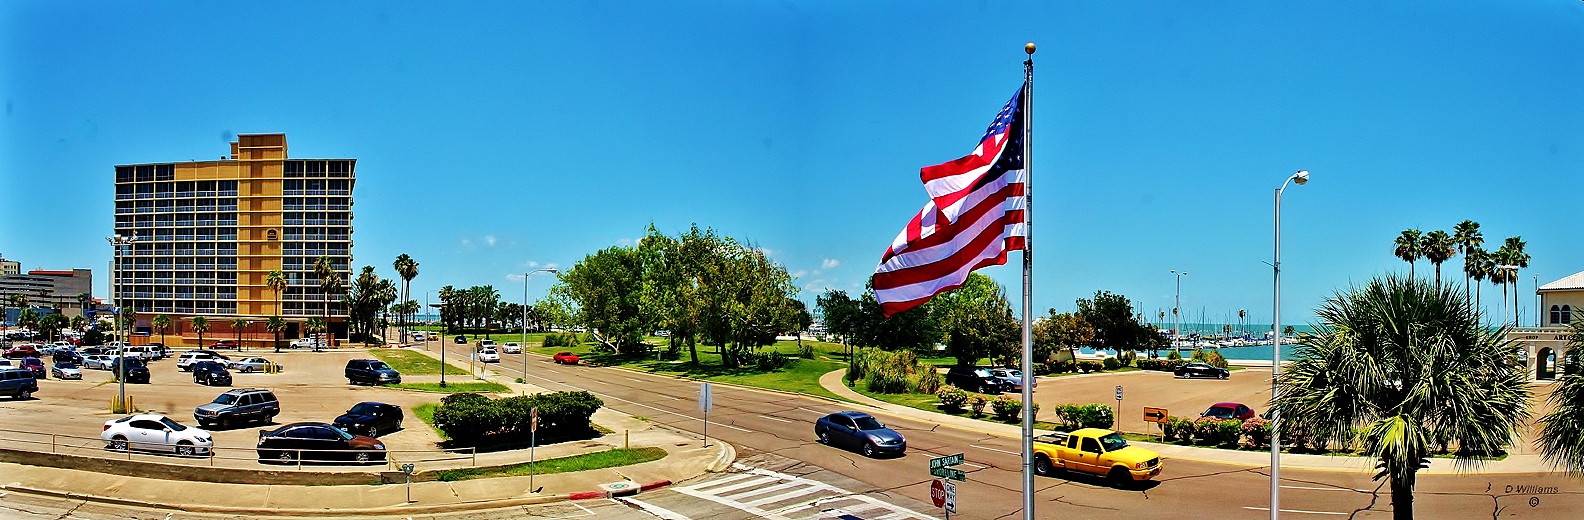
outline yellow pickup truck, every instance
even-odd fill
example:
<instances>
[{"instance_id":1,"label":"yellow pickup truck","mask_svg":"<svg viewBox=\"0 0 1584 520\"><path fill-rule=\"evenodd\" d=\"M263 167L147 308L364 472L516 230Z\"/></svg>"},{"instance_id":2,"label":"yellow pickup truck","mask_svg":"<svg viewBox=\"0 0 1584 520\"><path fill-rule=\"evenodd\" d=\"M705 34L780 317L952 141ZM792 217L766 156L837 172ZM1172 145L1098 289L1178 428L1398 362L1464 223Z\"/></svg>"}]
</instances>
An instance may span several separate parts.
<instances>
[{"instance_id":1,"label":"yellow pickup truck","mask_svg":"<svg viewBox=\"0 0 1584 520\"><path fill-rule=\"evenodd\" d=\"M1160 473L1161 467L1159 454L1151 450L1129 445L1121 435L1109 430L1094 428L1086 428L1067 433L1060 432L1035 437L1033 444L1034 455L1034 469L1037 474L1051 476L1059 469L1107 477L1114 483L1121 486L1137 481L1149 480Z\"/></svg>"}]
</instances>

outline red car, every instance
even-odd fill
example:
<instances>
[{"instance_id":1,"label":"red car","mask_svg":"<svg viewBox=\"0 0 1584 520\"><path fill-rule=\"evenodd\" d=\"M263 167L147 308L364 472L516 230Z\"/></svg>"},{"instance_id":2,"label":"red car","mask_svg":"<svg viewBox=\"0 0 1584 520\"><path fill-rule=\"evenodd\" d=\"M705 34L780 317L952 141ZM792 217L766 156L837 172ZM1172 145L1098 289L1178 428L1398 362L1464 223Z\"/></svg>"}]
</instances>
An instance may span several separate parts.
<instances>
[{"instance_id":1,"label":"red car","mask_svg":"<svg viewBox=\"0 0 1584 520\"><path fill-rule=\"evenodd\" d=\"M553 357L554 362L561 364L578 364L579 358L577 355L569 351L565 351L555 354Z\"/></svg>"},{"instance_id":2,"label":"red car","mask_svg":"<svg viewBox=\"0 0 1584 520\"><path fill-rule=\"evenodd\" d=\"M1202 417L1210 417L1223 420L1230 419L1244 420L1252 418L1256 415L1253 409L1241 403L1233 402L1221 402L1215 404L1200 415Z\"/></svg>"},{"instance_id":3,"label":"red car","mask_svg":"<svg viewBox=\"0 0 1584 520\"><path fill-rule=\"evenodd\" d=\"M219 340L212 344L211 348L216 349L238 349L239 347L238 343L234 340Z\"/></svg>"},{"instance_id":4,"label":"red car","mask_svg":"<svg viewBox=\"0 0 1584 520\"><path fill-rule=\"evenodd\" d=\"M16 345L5 351L4 357L13 359L17 358L32 357L37 357L39 354L35 346L31 344L23 344L21 345Z\"/></svg>"}]
</instances>

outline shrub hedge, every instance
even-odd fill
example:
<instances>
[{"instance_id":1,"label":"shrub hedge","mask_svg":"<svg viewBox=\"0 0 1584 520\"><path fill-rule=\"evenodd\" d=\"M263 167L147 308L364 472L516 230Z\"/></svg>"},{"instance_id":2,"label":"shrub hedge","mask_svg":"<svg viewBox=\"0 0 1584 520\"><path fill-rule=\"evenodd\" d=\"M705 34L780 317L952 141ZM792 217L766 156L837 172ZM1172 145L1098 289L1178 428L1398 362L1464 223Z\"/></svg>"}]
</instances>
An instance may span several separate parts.
<instances>
[{"instance_id":1,"label":"shrub hedge","mask_svg":"<svg viewBox=\"0 0 1584 520\"><path fill-rule=\"evenodd\" d=\"M1066 404L1056 406L1053 410L1057 419L1065 430L1070 431L1082 428L1111 428L1115 422L1114 412L1109 405L1098 403L1092 403L1084 405Z\"/></svg>"},{"instance_id":2,"label":"shrub hedge","mask_svg":"<svg viewBox=\"0 0 1584 520\"><path fill-rule=\"evenodd\" d=\"M559 392L507 397L498 399L474 393L453 394L443 398L434 413L434 425L451 438L464 443L476 442L488 437L501 437L505 440L526 440L530 433L530 411L538 407L540 437L580 433L590 427L589 420L593 413L603 405L603 401L586 391L564 391Z\"/></svg>"},{"instance_id":3,"label":"shrub hedge","mask_svg":"<svg viewBox=\"0 0 1584 520\"><path fill-rule=\"evenodd\" d=\"M561 332L549 334L544 338L542 345L545 348L568 347L580 346L581 342L577 334L573 332Z\"/></svg>"},{"instance_id":4,"label":"shrub hedge","mask_svg":"<svg viewBox=\"0 0 1584 520\"><path fill-rule=\"evenodd\" d=\"M943 407L948 411L956 412L961 410L962 406L967 403L969 397L967 392L950 385L940 387L935 394L940 400Z\"/></svg>"}]
</instances>

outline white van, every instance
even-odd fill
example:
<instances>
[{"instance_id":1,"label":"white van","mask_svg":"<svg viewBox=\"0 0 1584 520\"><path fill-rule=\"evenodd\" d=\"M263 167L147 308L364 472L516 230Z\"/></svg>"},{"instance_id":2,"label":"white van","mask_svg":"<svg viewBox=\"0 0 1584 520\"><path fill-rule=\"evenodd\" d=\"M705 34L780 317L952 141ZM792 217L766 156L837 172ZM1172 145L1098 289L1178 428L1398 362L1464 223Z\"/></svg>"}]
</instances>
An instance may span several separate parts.
<instances>
[{"instance_id":1,"label":"white van","mask_svg":"<svg viewBox=\"0 0 1584 520\"><path fill-rule=\"evenodd\" d=\"M156 359L159 353L156 347L144 346L129 346L122 350L123 354L128 356L132 355L136 355L140 358L146 361Z\"/></svg>"}]
</instances>

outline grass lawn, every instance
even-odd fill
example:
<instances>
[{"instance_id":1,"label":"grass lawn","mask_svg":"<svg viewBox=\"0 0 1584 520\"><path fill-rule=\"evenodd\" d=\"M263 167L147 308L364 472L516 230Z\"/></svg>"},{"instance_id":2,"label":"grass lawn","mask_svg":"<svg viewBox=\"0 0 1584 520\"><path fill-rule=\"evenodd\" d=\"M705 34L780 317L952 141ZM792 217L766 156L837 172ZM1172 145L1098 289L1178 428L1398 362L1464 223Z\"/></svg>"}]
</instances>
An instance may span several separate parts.
<instances>
[{"instance_id":1,"label":"grass lawn","mask_svg":"<svg viewBox=\"0 0 1584 520\"><path fill-rule=\"evenodd\" d=\"M424 403L412 408L414 416L415 415L437 433L442 440L450 440L449 436L435 426L434 418L434 414L440 403Z\"/></svg>"},{"instance_id":2,"label":"grass lawn","mask_svg":"<svg viewBox=\"0 0 1584 520\"><path fill-rule=\"evenodd\" d=\"M441 362L423 353L401 350L380 349L382 350L371 350L370 354L384 362L402 374L411 375L440 375ZM467 371L458 367L446 365L446 374L466 375Z\"/></svg>"},{"instance_id":3,"label":"grass lawn","mask_svg":"<svg viewBox=\"0 0 1584 520\"><path fill-rule=\"evenodd\" d=\"M444 387L440 387L438 383L403 383L384 386L400 389L441 393L466 393L470 392L485 393L500 393L509 392L509 388L498 383L483 381L476 382L450 382Z\"/></svg>"},{"instance_id":4,"label":"grass lawn","mask_svg":"<svg viewBox=\"0 0 1584 520\"><path fill-rule=\"evenodd\" d=\"M553 474L624 466L663 459L668 454L664 449L656 447L631 448L616 448L606 451L538 461L532 464L526 463L493 468L472 468L442 471L437 474L440 481L456 481L480 478Z\"/></svg>"},{"instance_id":5,"label":"grass lawn","mask_svg":"<svg viewBox=\"0 0 1584 520\"><path fill-rule=\"evenodd\" d=\"M1269 453L1269 446L1254 448L1240 442L1236 447L1229 447L1222 445L1212 445L1180 440L1162 441L1159 434L1151 435L1145 435L1134 433L1122 433L1124 438L1131 441L1136 441L1158 443L1235 451L1249 451ZM1361 451L1338 450L1325 449L1321 450L1284 448L1282 453L1303 454L1312 454L1334 456L1366 456ZM1491 456L1474 457L1475 459L1485 461L1498 461L1507 458L1508 453L1504 452ZM1431 458L1457 458L1455 453L1432 453Z\"/></svg>"}]
</instances>

